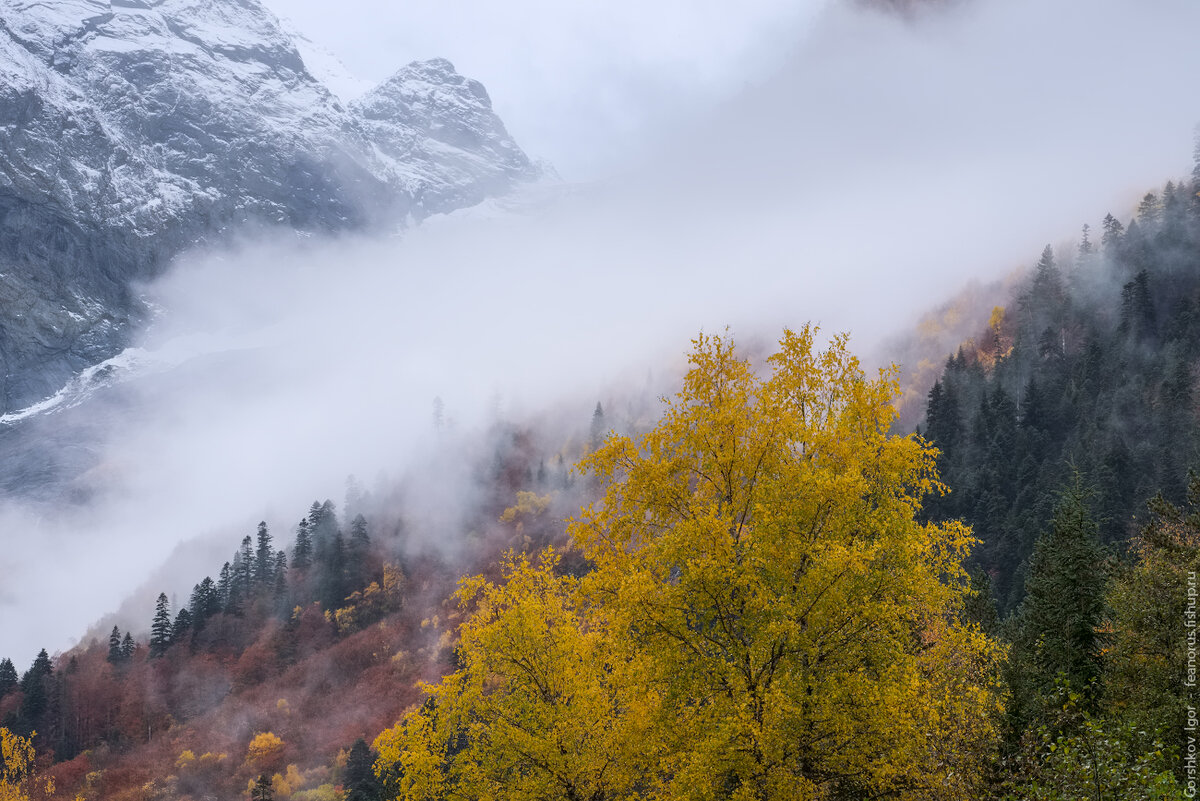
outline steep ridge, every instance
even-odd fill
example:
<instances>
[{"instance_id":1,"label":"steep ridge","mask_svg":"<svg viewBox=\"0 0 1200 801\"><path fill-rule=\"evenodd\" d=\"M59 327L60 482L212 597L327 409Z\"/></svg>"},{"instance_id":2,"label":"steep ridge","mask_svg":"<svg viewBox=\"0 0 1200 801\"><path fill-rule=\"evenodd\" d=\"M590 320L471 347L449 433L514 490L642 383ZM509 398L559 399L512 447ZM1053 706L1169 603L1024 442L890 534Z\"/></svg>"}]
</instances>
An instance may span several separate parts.
<instances>
[{"instance_id":1,"label":"steep ridge","mask_svg":"<svg viewBox=\"0 0 1200 801\"><path fill-rule=\"evenodd\" d=\"M177 252L197 243L218 240L245 226L281 226L304 231L350 230L414 219L476 203L537 175L537 169L508 135L481 85L458 74L444 59L410 66L348 109L308 71L293 41L258 0L64 0L54 3L2 0L0 6L0 301L0 412L12 412L50 394L81 370L117 353L145 313L129 282L155 275Z\"/></svg>"}]
</instances>

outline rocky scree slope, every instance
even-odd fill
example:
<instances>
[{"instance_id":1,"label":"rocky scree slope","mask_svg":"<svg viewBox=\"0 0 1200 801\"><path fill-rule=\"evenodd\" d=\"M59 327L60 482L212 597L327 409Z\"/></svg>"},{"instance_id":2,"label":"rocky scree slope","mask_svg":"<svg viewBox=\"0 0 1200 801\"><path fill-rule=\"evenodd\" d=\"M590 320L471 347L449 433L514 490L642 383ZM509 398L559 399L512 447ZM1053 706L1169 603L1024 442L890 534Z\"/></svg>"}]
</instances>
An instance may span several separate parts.
<instances>
[{"instance_id":1,"label":"rocky scree slope","mask_svg":"<svg viewBox=\"0 0 1200 801\"><path fill-rule=\"evenodd\" d=\"M255 0L0 0L0 413L12 412L52 393L74 374L119 352L146 311L130 286L159 272L174 255L197 243L219 241L245 226L279 226L311 232L363 229L469 206L537 176L537 169L508 135L481 83L462 77L445 59L413 63L347 108L308 71L295 45L274 16Z\"/></svg>"}]
</instances>

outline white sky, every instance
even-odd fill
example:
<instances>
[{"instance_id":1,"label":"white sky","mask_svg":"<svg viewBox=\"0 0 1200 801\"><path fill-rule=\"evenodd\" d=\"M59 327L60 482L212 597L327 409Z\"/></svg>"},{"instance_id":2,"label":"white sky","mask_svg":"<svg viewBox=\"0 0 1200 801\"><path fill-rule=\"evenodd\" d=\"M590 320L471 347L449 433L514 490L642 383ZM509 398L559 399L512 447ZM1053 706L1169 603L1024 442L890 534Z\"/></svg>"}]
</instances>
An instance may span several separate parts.
<instances>
[{"instance_id":1,"label":"white sky","mask_svg":"<svg viewBox=\"0 0 1200 801\"><path fill-rule=\"evenodd\" d=\"M279 17L289 19L301 33L339 58L354 76L377 84L409 61L434 57L449 58L460 72L483 82L511 133L532 157L548 159L566 179L593 178L629 149L645 145L645 136L668 119L708 105L775 67L825 0L549 0L401 0L263 0Z\"/></svg>"}]
</instances>

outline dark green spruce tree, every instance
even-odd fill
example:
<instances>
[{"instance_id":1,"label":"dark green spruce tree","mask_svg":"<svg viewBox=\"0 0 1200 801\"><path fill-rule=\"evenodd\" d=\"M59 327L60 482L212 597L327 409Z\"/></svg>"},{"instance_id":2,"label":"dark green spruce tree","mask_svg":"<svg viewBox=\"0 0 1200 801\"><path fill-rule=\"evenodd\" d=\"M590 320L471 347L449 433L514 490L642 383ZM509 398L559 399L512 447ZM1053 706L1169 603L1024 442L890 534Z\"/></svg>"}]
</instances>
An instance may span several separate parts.
<instances>
[{"instance_id":1,"label":"dark green spruce tree","mask_svg":"<svg viewBox=\"0 0 1200 801\"><path fill-rule=\"evenodd\" d=\"M1038 725L1057 725L1056 712L1061 710L1066 696L1074 699L1072 705L1083 712L1094 711L1100 699L1104 640L1100 630L1104 617L1109 566L1106 551L1098 540L1098 528L1088 507L1089 495L1077 474L1062 494L1049 530L1035 544L1024 598L1015 616L1013 644L1008 677L1012 698L1010 709L1015 734Z\"/></svg>"},{"instance_id":2,"label":"dark green spruce tree","mask_svg":"<svg viewBox=\"0 0 1200 801\"><path fill-rule=\"evenodd\" d=\"M254 585L259 592L271 588L272 584L274 563L274 551L272 547L272 537L265 521L258 523L257 536L257 543L254 562Z\"/></svg>"},{"instance_id":3,"label":"dark green spruce tree","mask_svg":"<svg viewBox=\"0 0 1200 801\"><path fill-rule=\"evenodd\" d=\"M240 610L254 595L255 566L256 562L253 543L251 536L247 534L242 541L240 549L234 556L234 585L236 588L237 606Z\"/></svg>"},{"instance_id":4,"label":"dark green spruce tree","mask_svg":"<svg viewBox=\"0 0 1200 801\"><path fill-rule=\"evenodd\" d=\"M172 622L169 606L169 601L165 593L160 593L156 601L156 610L152 621L149 645L149 658L161 657L171 644Z\"/></svg>"},{"instance_id":5,"label":"dark green spruce tree","mask_svg":"<svg viewBox=\"0 0 1200 801\"><path fill-rule=\"evenodd\" d=\"M20 716L26 732L46 730L45 722L49 714L52 688L53 666L47 652L43 647L39 652L31 666L22 677L20 685L23 695L20 710Z\"/></svg>"},{"instance_id":6,"label":"dark green spruce tree","mask_svg":"<svg viewBox=\"0 0 1200 801\"><path fill-rule=\"evenodd\" d=\"M374 770L374 757L364 738L358 738L352 746L347 759L343 780L344 797L345 801L381 801L383 794L382 785Z\"/></svg>"},{"instance_id":7,"label":"dark green spruce tree","mask_svg":"<svg viewBox=\"0 0 1200 801\"><path fill-rule=\"evenodd\" d=\"M217 583L217 589L221 610L227 612L232 611L231 606L231 602L233 599L233 580L234 572L231 564L227 561L222 566Z\"/></svg>"},{"instance_id":8,"label":"dark green spruce tree","mask_svg":"<svg viewBox=\"0 0 1200 801\"><path fill-rule=\"evenodd\" d=\"M277 599L281 599L285 597L287 593L287 571L288 567L286 554L284 550L279 550L275 553L274 562L273 596Z\"/></svg>"},{"instance_id":9,"label":"dark green spruce tree","mask_svg":"<svg viewBox=\"0 0 1200 801\"><path fill-rule=\"evenodd\" d=\"M325 609L332 610L339 608L349 592L347 570L347 550L342 533L338 531L333 535L321 565L320 600Z\"/></svg>"},{"instance_id":10,"label":"dark green spruce tree","mask_svg":"<svg viewBox=\"0 0 1200 801\"><path fill-rule=\"evenodd\" d=\"M187 607L183 607L178 612L172 625L170 637L171 644L186 642L190 636L193 629L193 619L190 611Z\"/></svg>"},{"instance_id":11,"label":"dark green spruce tree","mask_svg":"<svg viewBox=\"0 0 1200 801\"><path fill-rule=\"evenodd\" d=\"M121 634L118 626L114 625L109 638L109 645L107 657L107 661L111 664L116 665L120 664L124 661L121 648Z\"/></svg>"},{"instance_id":12,"label":"dark green spruce tree","mask_svg":"<svg viewBox=\"0 0 1200 801\"><path fill-rule=\"evenodd\" d=\"M271 778L266 774L262 774L255 780L251 790L250 797L251 801L273 801L274 797L274 792Z\"/></svg>"},{"instance_id":13,"label":"dark green spruce tree","mask_svg":"<svg viewBox=\"0 0 1200 801\"><path fill-rule=\"evenodd\" d=\"M295 545L291 562L292 567L297 570L305 570L310 566L313 554L313 546L308 519L302 519L298 525Z\"/></svg>"},{"instance_id":14,"label":"dark green spruce tree","mask_svg":"<svg viewBox=\"0 0 1200 801\"><path fill-rule=\"evenodd\" d=\"M605 421L605 414L601 403L597 402L591 421L589 443L592 450L597 449L602 445L607 429Z\"/></svg>"},{"instance_id":15,"label":"dark green spruce tree","mask_svg":"<svg viewBox=\"0 0 1200 801\"><path fill-rule=\"evenodd\" d=\"M364 588L368 583L370 547L371 545L367 522L363 515L358 514L351 523L351 532L347 548L347 580L349 592Z\"/></svg>"},{"instance_id":16,"label":"dark green spruce tree","mask_svg":"<svg viewBox=\"0 0 1200 801\"><path fill-rule=\"evenodd\" d=\"M215 582L207 575L201 582L195 585L191 594L188 607L190 611L194 630L198 631L202 630L209 619L222 611L222 605L218 588Z\"/></svg>"},{"instance_id":17,"label":"dark green spruce tree","mask_svg":"<svg viewBox=\"0 0 1200 801\"><path fill-rule=\"evenodd\" d=\"M2 699L9 693L17 689L19 682L18 676L13 663L10 658L5 658L0 661L0 699Z\"/></svg>"}]
</instances>

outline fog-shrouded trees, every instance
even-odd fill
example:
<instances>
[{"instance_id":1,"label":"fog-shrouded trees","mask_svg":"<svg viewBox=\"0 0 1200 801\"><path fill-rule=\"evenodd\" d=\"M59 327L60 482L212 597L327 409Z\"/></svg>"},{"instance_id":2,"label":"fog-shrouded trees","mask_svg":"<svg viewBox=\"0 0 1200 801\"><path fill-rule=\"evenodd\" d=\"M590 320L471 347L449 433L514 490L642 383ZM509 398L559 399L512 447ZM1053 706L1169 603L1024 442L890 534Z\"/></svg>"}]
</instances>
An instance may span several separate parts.
<instances>
[{"instance_id":1,"label":"fog-shrouded trees","mask_svg":"<svg viewBox=\"0 0 1200 801\"><path fill-rule=\"evenodd\" d=\"M380 801L382 797L382 789L374 768L375 758L364 738L359 738L353 744L348 753L342 782L346 801Z\"/></svg>"},{"instance_id":2,"label":"fog-shrouded trees","mask_svg":"<svg viewBox=\"0 0 1200 801\"><path fill-rule=\"evenodd\" d=\"M109 637L107 661L112 664L120 664L123 660L121 646L121 634L118 626L114 625Z\"/></svg>"},{"instance_id":3,"label":"fog-shrouded trees","mask_svg":"<svg viewBox=\"0 0 1200 801\"><path fill-rule=\"evenodd\" d=\"M1159 497L1151 502L1151 518L1131 547L1135 558L1115 575L1108 598L1114 632L1108 650L1105 680L1109 707L1136 727L1147 749L1155 739L1169 746L1175 755L1186 755L1188 708L1199 706L1194 677L1189 675L1188 649L1194 646L1196 618L1197 576L1200 572L1200 477L1192 475L1185 505L1180 508Z\"/></svg>"},{"instance_id":4,"label":"fog-shrouded trees","mask_svg":"<svg viewBox=\"0 0 1200 801\"><path fill-rule=\"evenodd\" d=\"M917 438L891 436L895 373L867 378L839 335L818 353L814 328L786 333L765 380L720 336L698 337L684 384L657 427L638 442L614 434L583 463L607 488L601 503L584 510L568 531L593 568L581 578L560 574L552 551L538 561L512 556L498 585L479 577L464 583L459 596L475 610L461 628L460 669L432 690L430 701L376 741L391 795L400 798L475 798L501 788L505 798L713 798L770 799L877 797L943 799L978 798L983 765L995 736L997 649L975 626L958 622L969 584L960 564L972 541L960 524L925 525L916 520L924 494L938 490L933 451Z\"/></svg>"},{"instance_id":5,"label":"fog-shrouded trees","mask_svg":"<svg viewBox=\"0 0 1200 801\"><path fill-rule=\"evenodd\" d=\"M258 524L253 577L254 584L259 588L273 584L275 561L275 553L272 547L272 536L265 521Z\"/></svg>"},{"instance_id":6,"label":"fog-shrouded trees","mask_svg":"<svg viewBox=\"0 0 1200 801\"><path fill-rule=\"evenodd\" d=\"M1052 725L1066 698L1076 697L1075 705L1086 711L1094 710L1099 699L1105 641L1101 629L1104 618L1108 568L1105 551L1098 541L1097 526L1088 507L1089 494L1077 475L1063 492L1050 527L1035 545L1024 599L1013 620L1015 640L1008 671L1013 696L1009 711L1018 732L1035 725Z\"/></svg>"},{"instance_id":7,"label":"fog-shrouded trees","mask_svg":"<svg viewBox=\"0 0 1200 801\"><path fill-rule=\"evenodd\" d=\"M266 774L261 774L250 783L250 796L251 801L274 801L274 794L271 777Z\"/></svg>"},{"instance_id":8,"label":"fog-shrouded trees","mask_svg":"<svg viewBox=\"0 0 1200 801\"><path fill-rule=\"evenodd\" d=\"M155 613L151 625L151 633L149 643L149 657L158 657L164 654L171 643L172 623L169 600L165 593L160 593L156 601Z\"/></svg>"},{"instance_id":9,"label":"fog-shrouded trees","mask_svg":"<svg viewBox=\"0 0 1200 801\"><path fill-rule=\"evenodd\" d=\"M18 675L12 660L6 657L0 660L0 700L9 693L17 689L19 685Z\"/></svg>"},{"instance_id":10,"label":"fog-shrouded trees","mask_svg":"<svg viewBox=\"0 0 1200 801\"><path fill-rule=\"evenodd\" d=\"M1184 181L1145 195L1135 218L1124 224L1111 214L1105 216L1098 250L1087 237L1075 251L1046 249L989 322L949 360L928 398L925 432L940 451L940 476L955 491L926 509L932 520L959 519L971 526L980 543L972 555L973 566L989 572L1001 613L1010 615L1023 599L1035 541L1049 527L1057 502L1056 493L1076 470L1096 492L1095 517L1100 541L1121 548L1147 520L1146 502L1158 492L1175 505L1184 501L1187 470L1200 465L1200 418L1195 401L1196 365L1200 359L1200 215Z\"/></svg>"},{"instance_id":11,"label":"fog-shrouded trees","mask_svg":"<svg viewBox=\"0 0 1200 801\"><path fill-rule=\"evenodd\" d=\"M196 630L201 630L209 619L222 611L222 604L217 584L207 576L194 586L189 601L189 608L191 612L192 624Z\"/></svg>"},{"instance_id":12,"label":"fog-shrouded trees","mask_svg":"<svg viewBox=\"0 0 1200 801\"><path fill-rule=\"evenodd\" d=\"M39 652L28 669L23 673L16 687L21 692L20 703L17 713L12 719L4 722L14 724L18 734L29 735L36 731L45 731L54 717L56 696L54 664L44 647ZM0 663L0 685L12 687L11 675L4 665Z\"/></svg>"}]
</instances>

